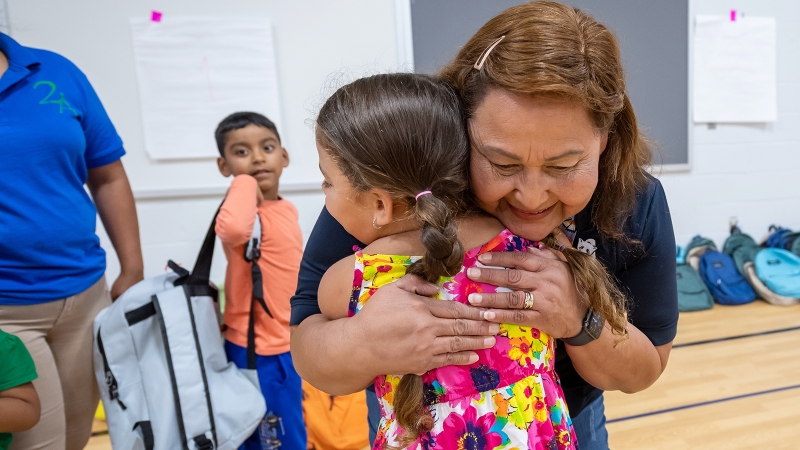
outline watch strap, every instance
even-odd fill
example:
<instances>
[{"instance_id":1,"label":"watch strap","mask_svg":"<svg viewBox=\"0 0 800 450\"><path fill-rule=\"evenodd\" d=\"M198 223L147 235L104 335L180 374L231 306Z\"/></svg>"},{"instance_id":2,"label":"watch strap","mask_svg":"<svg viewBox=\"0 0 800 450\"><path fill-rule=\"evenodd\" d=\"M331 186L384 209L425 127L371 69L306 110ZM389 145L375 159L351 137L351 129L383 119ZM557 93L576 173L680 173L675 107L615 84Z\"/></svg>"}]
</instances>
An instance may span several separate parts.
<instances>
[{"instance_id":1,"label":"watch strap","mask_svg":"<svg viewBox=\"0 0 800 450\"><path fill-rule=\"evenodd\" d=\"M605 323L604 318L592 308L590 306L583 320L581 331L573 337L561 339L565 344L573 346L583 346L599 338Z\"/></svg>"}]
</instances>

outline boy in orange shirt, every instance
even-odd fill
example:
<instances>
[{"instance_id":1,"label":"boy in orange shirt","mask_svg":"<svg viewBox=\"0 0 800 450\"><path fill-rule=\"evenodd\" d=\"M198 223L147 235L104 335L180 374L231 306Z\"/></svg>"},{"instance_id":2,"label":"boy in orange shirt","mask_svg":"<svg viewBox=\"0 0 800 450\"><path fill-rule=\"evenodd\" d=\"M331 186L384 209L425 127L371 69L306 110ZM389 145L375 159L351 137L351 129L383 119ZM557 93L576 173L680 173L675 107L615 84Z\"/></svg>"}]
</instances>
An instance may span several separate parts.
<instances>
[{"instance_id":1,"label":"boy in orange shirt","mask_svg":"<svg viewBox=\"0 0 800 450\"><path fill-rule=\"evenodd\" d=\"M267 419L276 416L280 421L266 420L240 449L262 449L261 442L277 438L284 449L305 449L307 440L301 405L302 397L301 380L294 368L290 353L290 298L295 291L302 252L302 238L297 211L291 203L278 195L279 180L283 169L290 163L288 153L281 145L279 135L274 123L262 115L251 112L238 112L227 117L218 125L215 135L221 157L217 161L220 172L225 176L235 176L217 217L216 234L220 238L228 262L225 285L225 348L228 358L239 367L256 369L267 406ZM253 264L245 259L246 246L253 232L256 214L260 220L261 230L260 254L256 253L256 262L262 278L261 289L253 289Z\"/></svg>"}]
</instances>

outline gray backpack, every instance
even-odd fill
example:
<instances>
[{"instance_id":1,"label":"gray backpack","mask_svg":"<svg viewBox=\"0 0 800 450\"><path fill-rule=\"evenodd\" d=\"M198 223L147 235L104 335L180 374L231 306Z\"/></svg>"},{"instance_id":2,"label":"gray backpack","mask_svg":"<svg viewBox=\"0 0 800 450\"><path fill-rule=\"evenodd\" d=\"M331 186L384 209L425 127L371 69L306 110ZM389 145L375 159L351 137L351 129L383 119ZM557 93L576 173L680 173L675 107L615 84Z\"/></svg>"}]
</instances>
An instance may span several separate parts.
<instances>
[{"instance_id":1,"label":"gray backpack","mask_svg":"<svg viewBox=\"0 0 800 450\"><path fill-rule=\"evenodd\" d=\"M117 300L98 314L94 322L94 365L108 424L112 447L116 450L232 450L238 448L262 422L266 411L266 406L254 371L241 370L227 361L219 328L217 290L208 282L215 238L213 221L191 274L170 261L171 272L141 281L129 289Z\"/></svg>"}]
</instances>

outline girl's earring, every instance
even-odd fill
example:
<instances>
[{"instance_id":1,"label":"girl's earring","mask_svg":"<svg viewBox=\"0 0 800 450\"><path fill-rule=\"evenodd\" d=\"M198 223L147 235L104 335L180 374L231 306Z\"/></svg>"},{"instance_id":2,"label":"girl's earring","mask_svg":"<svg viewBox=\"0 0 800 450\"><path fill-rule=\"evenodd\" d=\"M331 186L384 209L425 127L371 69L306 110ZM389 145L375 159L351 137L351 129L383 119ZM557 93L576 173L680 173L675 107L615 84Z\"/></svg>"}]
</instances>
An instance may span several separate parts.
<instances>
[{"instance_id":1,"label":"girl's earring","mask_svg":"<svg viewBox=\"0 0 800 450\"><path fill-rule=\"evenodd\" d=\"M373 218L372 224L373 228L378 229L382 228L382 226L376 225L376 218Z\"/></svg>"}]
</instances>

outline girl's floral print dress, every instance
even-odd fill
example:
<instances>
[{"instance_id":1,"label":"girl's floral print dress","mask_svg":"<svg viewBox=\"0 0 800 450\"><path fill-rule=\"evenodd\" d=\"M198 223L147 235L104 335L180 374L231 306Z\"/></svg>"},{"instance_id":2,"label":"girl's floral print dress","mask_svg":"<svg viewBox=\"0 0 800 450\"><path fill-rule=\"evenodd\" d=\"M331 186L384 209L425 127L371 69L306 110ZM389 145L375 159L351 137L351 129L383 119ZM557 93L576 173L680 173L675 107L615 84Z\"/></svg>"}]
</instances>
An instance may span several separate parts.
<instances>
[{"instance_id":1,"label":"girl's floral print dress","mask_svg":"<svg viewBox=\"0 0 800 450\"><path fill-rule=\"evenodd\" d=\"M432 430L413 443L408 449L467 449L474 450L497 449L577 449L574 431L559 381L554 371L554 339L534 328L503 324L494 348L478 351L479 360L470 366L446 366L423 374L425 402L435 422ZM353 291L349 308L350 317L358 312L378 288L403 277L408 266L421 257L415 256L385 255L370 255L357 252ZM466 252L462 270L454 276L440 278L440 299L468 304L467 295L476 292L500 292L509 290L469 280L466 276L466 267L484 267L477 260L477 256L485 252L522 251L534 244L505 230L486 244ZM394 421L393 394L402 376L387 375L376 378L375 385L381 409L382 417L373 449L384 449L387 445L396 445L396 439L402 432Z\"/></svg>"}]
</instances>

